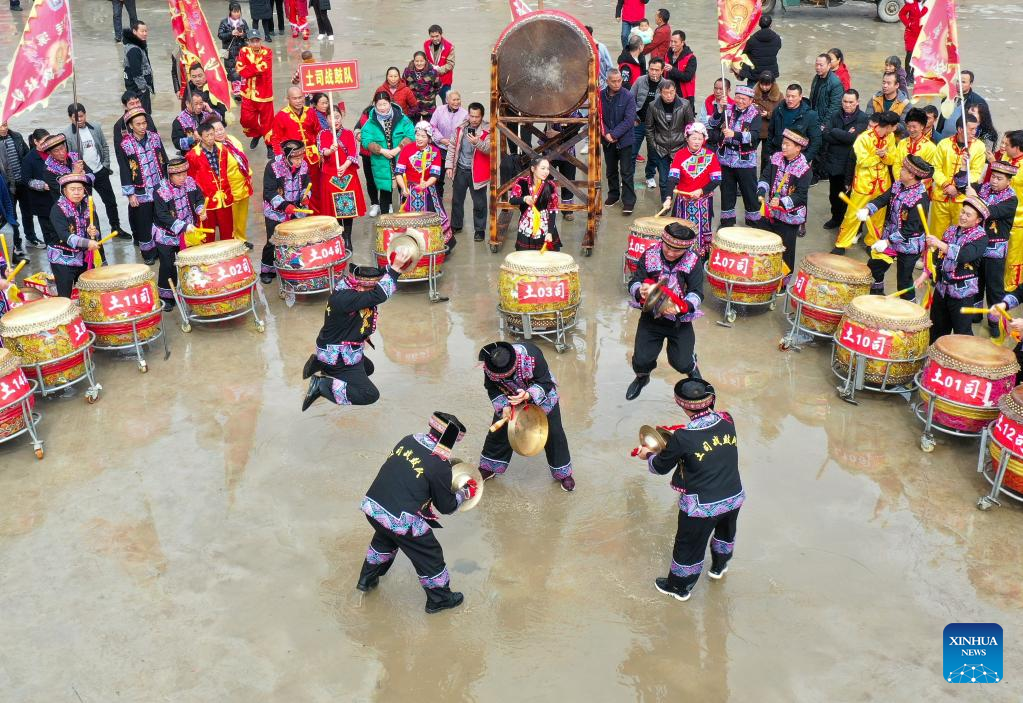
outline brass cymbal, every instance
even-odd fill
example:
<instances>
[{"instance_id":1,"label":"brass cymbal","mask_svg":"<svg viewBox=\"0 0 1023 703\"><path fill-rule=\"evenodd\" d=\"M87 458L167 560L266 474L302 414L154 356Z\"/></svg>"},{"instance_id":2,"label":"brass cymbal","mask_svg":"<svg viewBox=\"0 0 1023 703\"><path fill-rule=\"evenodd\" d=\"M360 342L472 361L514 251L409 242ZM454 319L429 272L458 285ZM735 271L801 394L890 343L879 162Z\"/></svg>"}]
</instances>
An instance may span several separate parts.
<instances>
[{"instance_id":1,"label":"brass cymbal","mask_svg":"<svg viewBox=\"0 0 1023 703\"><path fill-rule=\"evenodd\" d=\"M547 441L549 428L546 414L534 404L529 403L518 406L515 410L514 417L508 422L508 439L514 451L522 456L533 456L542 451Z\"/></svg>"},{"instance_id":2,"label":"brass cymbal","mask_svg":"<svg viewBox=\"0 0 1023 703\"><path fill-rule=\"evenodd\" d=\"M452 465L452 483L451 487L453 491L458 491L471 479L475 479L477 486L477 491L473 498L463 501L458 509L460 513L473 509L480 502L483 493L484 483L482 476L477 466L466 462L458 458L452 458L450 461Z\"/></svg>"},{"instance_id":3,"label":"brass cymbal","mask_svg":"<svg viewBox=\"0 0 1023 703\"><path fill-rule=\"evenodd\" d=\"M642 310L653 315L655 317L659 317L665 305L670 300L664 293L663 288L665 281L663 279L653 284L643 304Z\"/></svg>"},{"instance_id":4,"label":"brass cymbal","mask_svg":"<svg viewBox=\"0 0 1023 703\"><path fill-rule=\"evenodd\" d=\"M648 425L642 425L639 431L639 439L640 445L656 453L660 453L667 445L672 433L660 427L656 427Z\"/></svg>"}]
</instances>

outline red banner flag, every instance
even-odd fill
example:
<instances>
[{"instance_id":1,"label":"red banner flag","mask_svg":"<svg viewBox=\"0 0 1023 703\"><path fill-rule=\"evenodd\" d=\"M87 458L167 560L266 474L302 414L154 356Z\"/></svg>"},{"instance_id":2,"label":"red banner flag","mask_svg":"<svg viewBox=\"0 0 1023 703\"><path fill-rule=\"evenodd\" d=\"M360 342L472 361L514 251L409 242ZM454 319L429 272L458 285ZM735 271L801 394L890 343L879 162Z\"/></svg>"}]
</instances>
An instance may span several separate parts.
<instances>
[{"instance_id":1,"label":"red banner flag","mask_svg":"<svg viewBox=\"0 0 1023 703\"><path fill-rule=\"evenodd\" d=\"M8 69L8 76L4 86L5 94L0 120L5 123L18 114L46 101L58 87L71 77L73 68L72 57L72 40L68 6L65 0L35 0L24 27L21 40Z\"/></svg>"},{"instance_id":2,"label":"red banner flag","mask_svg":"<svg viewBox=\"0 0 1023 703\"><path fill-rule=\"evenodd\" d=\"M762 14L762 0L718 0L718 38L722 62L729 63L748 61L744 53L747 41L758 28L758 24Z\"/></svg>"},{"instance_id":3,"label":"red banner flag","mask_svg":"<svg viewBox=\"0 0 1023 703\"><path fill-rule=\"evenodd\" d=\"M915 78L913 90L914 99L940 96L951 99L955 98L959 92L958 76L960 68L958 49L957 16L955 0L933 0L923 20L921 31L910 60L911 65L915 70Z\"/></svg>"},{"instance_id":4,"label":"red banner flag","mask_svg":"<svg viewBox=\"0 0 1023 703\"><path fill-rule=\"evenodd\" d=\"M521 16L528 13L533 12L533 10L522 0L509 0L509 4L513 21L517 19Z\"/></svg>"},{"instance_id":5,"label":"red banner flag","mask_svg":"<svg viewBox=\"0 0 1023 703\"><path fill-rule=\"evenodd\" d=\"M172 29L181 51L181 60L184 69L183 73L187 82L188 67L193 63L199 63L206 73L207 87L211 95L227 106L231 105L231 89L218 50L198 0L168 0L170 8Z\"/></svg>"}]
</instances>

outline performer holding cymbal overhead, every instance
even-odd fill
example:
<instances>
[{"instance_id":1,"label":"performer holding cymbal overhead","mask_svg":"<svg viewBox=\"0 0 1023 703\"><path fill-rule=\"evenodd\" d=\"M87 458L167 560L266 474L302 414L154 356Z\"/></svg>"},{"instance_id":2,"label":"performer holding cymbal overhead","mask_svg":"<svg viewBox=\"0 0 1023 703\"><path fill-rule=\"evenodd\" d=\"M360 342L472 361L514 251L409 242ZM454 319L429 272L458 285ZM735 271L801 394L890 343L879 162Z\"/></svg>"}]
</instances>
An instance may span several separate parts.
<instances>
[{"instance_id":1,"label":"performer holding cymbal overhead","mask_svg":"<svg viewBox=\"0 0 1023 703\"><path fill-rule=\"evenodd\" d=\"M626 393L626 400L634 400L648 382L666 339L669 363L677 372L700 378L695 355L695 334L691 322L703 314L699 309L703 299L704 273L699 254L695 247L697 234L692 224L687 221L683 223L671 223L665 229L660 242L648 248L641 257L629 285L630 306L642 309L636 333L632 365L636 375Z\"/></svg>"},{"instance_id":2,"label":"performer holding cymbal overhead","mask_svg":"<svg viewBox=\"0 0 1023 703\"><path fill-rule=\"evenodd\" d=\"M545 413L548 421L548 434L544 449L552 477L561 483L562 489L569 492L574 490L575 484L568 443L562 423L557 384L540 349L528 342L512 344L505 342L494 342L483 347L479 353L484 369L484 385L493 405L495 426L487 435L481 454L479 466L483 479L488 480L496 474L503 474L508 468L513 451L509 440L507 424L500 422L525 403L532 402Z\"/></svg>"}]
</instances>

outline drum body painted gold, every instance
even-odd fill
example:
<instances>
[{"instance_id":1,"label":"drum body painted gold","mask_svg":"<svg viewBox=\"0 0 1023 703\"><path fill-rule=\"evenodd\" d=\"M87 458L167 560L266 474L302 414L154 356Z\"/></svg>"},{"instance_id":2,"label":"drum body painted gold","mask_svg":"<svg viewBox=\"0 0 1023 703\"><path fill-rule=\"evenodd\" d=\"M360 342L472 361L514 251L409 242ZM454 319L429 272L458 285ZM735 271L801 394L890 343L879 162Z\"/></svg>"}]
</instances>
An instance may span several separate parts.
<instances>
[{"instance_id":1,"label":"drum body painted gold","mask_svg":"<svg viewBox=\"0 0 1023 703\"><path fill-rule=\"evenodd\" d=\"M563 326L567 328L574 323L578 305L581 300L581 291L578 265L570 254L559 252L518 251L509 254L501 266L498 282L501 309L505 314L506 324L515 331L522 331L522 314L531 313L530 325L534 331L554 330L557 326L557 311L562 311Z\"/></svg>"},{"instance_id":2,"label":"drum body painted gold","mask_svg":"<svg viewBox=\"0 0 1023 703\"><path fill-rule=\"evenodd\" d=\"M837 366L844 373L848 373L852 349L858 351L857 340L874 339L874 350L862 351L864 356L883 357L879 359L867 359L864 379L870 383L891 386L908 384L922 367L928 346L931 323L927 310L915 303L897 298L873 295L855 297L848 305L834 336L836 342L835 355Z\"/></svg>"},{"instance_id":3,"label":"drum body painted gold","mask_svg":"<svg viewBox=\"0 0 1023 703\"><path fill-rule=\"evenodd\" d=\"M22 366L40 364L43 376L43 380L47 386L59 386L79 379L86 374L85 348L90 343L88 331L77 306L68 298L51 297L16 307L0 318L0 333L5 347L18 357Z\"/></svg>"},{"instance_id":4,"label":"drum body painted gold","mask_svg":"<svg viewBox=\"0 0 1023 703\"><path fill-rule=\"evenodd\" d=\"M313 293L327 291L330 287L329 271L333 270L335 281L340 279L352 254L345 248L342 229L335 218L323 216L311 216L290 220L278 225L271 240L274 247L275 266L278 275L289 289L297 293Z\"/></svg>"},{"instance_id":5,"label":"drum body painted gold","mask_svg":"<svg viewBox=\"0 0 1023 703\"><path fill-rule=\"evenodd\" d=\"M657 216L637 217L630 226L625 255L625 276L630 276L635 272L639 259L650 246L660 243L661 235L668 224L686 222L680 218Z\"/></svg>"},{"instance_id":6,"label":"drum body painted gold","mask_svg":"<svg viewBox=\"0 0 1023 703\"><path fill-rule=\"evenodd\" d=\"M145 342L157 335L161 329L162 309L155 282L155 272L148 266L141 264L120 264L99 267L86 271L81 275L77 284L79 295L78 303L87 328L96 333L96 345L100 347L114 347L134 344L131 321L136 321L139 342Z\"/></svg>"},{"instance_id":7,"label":"drum body painted gold","mask_svg":"<svg viewBox=\"0 0 1023 703\"><path fill-rule=\"evenodd\" d=\"M376 254L378 266L383 267L387 265L387 252L393 238L405 233L410 227L423 233L426 247L418 263L399 277L399 281L426 280L429 275L429 259L426 254L438 253L435 257L435 273L439 276L442 272L445 257L443 253L445 249L442 218L438 213L424 212L381 214L376 220Z\"/></svg>"},{"instance_id":8,"label":"drum body painted gold","mask_svg":"<svg viewBox=\"0 0 1023 703\"><path fill-rule=\"evenodd\" d=\"M783 274L782 255L784 248L781 238L774 233L747 227L726 227L718 230L713 236L708 262L708 282L714 295L720 299L727 300L728 283L731 283L731 302L743 304L761 304L769 302L778 290L778 282Z\"/></svg>"},{"instance_id":9,"label":"drum body painted gold","mask_svg":"<svg viewBox=\"0 0 1023 703\"><path fill-rule=\"evenodd\" d=\"M1023 432L1023 384L1002 396L999 401L999 415L992 429L992 438L988 445L987 450L996 468L999 464L1002 452L1007 448L1011 451L1002 485L1018 494L1023 494Z\"/></svg>"},{"instance_id":10,"label":"drum body painted gold","mask_svg":"<svg viewBox=\"0 0 1023 703\"><path fill-rule=\"evenodd\" d=\"M0 348L0 441L12 436L26 428L26 418L20 401L28 394L29 409L34 408L34 397L31 393L31 387L19 364L19 358L7 349Z\"/></svg>"},{"instance_id":11,"label":"drum body painted gold","mask_svg":"<svg viewBox=\"0 0 1023 703\"><path fill-rule=\"evenodd\" d=\"M177 254L175 264L178 269L178 285L180 293L197 317L213 317L234 313L251 307L252 286L255 282L257 274L248 257L248 251L243 242L231 239L186 248Z\"/></svg>"},{"instance_id":12,"label":"drum body painted gold","mask_svg":"<svg viewBox=\"0 0 1023 703\"><path fill-rule=\"evenodd\" d=\"M868 294L873 278L867 265L848 257L821 252L814 252L803 258L794 282L790 287L791 295L807 304L803 307L800 324L804 328L827 334L834 334L846 307L853 298ZM792 307L796 305L793 300Z\"/></svg>"}]
</instances>

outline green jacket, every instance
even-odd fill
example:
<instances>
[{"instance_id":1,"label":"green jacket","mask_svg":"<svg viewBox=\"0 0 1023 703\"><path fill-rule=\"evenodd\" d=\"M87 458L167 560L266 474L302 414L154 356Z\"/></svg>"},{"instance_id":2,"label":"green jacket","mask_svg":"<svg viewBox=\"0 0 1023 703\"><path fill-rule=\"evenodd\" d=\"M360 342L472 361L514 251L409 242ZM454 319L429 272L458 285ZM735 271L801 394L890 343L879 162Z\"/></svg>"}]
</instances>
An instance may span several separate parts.
<instances>
[{"instance_id":1,"label":"green jacket","mask_svg":"<svg viewBox=\"0 0 1023 703\"><path fill-rule=\"evenodd\" d=\"M382 148L389 149L401 145L404 140L413 141L415 137L414 127L410 119L404 115L397 105L392 105L392 109L394 124L390 141L388 141L377 117L375 108L371 108L361 132L361 146L371 151L371 168L374 181L378 190L392 191L393 166L394 162L381 154L372 153L371 144L378 144Z\"/></svg>"}]
</instances>

